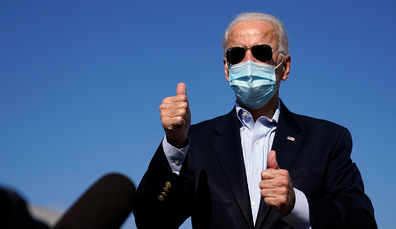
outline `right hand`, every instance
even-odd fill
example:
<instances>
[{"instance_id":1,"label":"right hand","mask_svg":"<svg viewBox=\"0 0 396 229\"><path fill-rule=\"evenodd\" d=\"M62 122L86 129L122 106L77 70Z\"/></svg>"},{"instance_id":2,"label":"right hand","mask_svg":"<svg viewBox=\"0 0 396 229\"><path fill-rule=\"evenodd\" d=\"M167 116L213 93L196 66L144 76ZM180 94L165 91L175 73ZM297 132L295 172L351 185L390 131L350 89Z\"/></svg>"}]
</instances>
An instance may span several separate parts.
<instances>
[{"instance_id":1,"label":"right hand","mask_svg":"<svg viewBox=\"0 0 396 229\"><path fill-rule=\"evenodd\" d=\"M261 174L262 179L259 184L260 189L261 189L260 193L264 200L266 205L274 207L277 212L285 216L289 214L294 208L295 204L295 194L290 176L288 171L280 168L278 165L276 157L276 152L272 149L268 154L267 165L268 163L268 168L262 171Z\"/></svg>"},{"instance_id":2,"label":"right hand","mask_svg":"<svg viewBox=\"0 0 396 229\"><path fill-rule=\"evenodd\" d=\"M186 140L188 131L191 124L191 115L186 91L186 87L184 83L179 83L177 86L176 95L172 97L168 97L163 100L159 108L162 125L165 131L167 140L171 145L177 148L183 148Z\"/></svg>"}]
</instances>

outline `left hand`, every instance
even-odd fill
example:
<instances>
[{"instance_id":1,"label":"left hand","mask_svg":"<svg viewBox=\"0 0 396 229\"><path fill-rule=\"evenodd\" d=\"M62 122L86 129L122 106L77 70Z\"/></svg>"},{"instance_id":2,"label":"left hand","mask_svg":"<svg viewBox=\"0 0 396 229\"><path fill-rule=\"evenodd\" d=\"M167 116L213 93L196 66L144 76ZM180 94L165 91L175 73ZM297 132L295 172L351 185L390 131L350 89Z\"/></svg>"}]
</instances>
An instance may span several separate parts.
<instances>
[{"instance_id":1,"label":"left hand","mask_svg":"<svg viewBox=\"0 0 396 229\"><path fill-rule=\"evenodd\" d=\"M262 171L261 176L262 179L259 184L260 189L261 189L260 193L264 200L267 205L274 207L277 212L285 216L289 214L293 210L295 202L295 195L291 179L290 179L288 171L283 169L280 169L277 163L275 150L274 152L273 150L269 152L267 161L268 167L267 169Z\"/></svg>"}]
</instances>

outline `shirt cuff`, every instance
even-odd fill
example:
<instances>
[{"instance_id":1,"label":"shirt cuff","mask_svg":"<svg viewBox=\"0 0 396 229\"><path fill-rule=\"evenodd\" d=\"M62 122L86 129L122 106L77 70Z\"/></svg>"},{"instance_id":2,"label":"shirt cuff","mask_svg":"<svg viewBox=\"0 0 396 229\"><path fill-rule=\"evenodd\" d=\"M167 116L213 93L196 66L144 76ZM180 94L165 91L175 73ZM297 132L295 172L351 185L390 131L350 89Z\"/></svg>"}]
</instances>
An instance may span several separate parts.
<instances>
[{"instance_id":1,"label":"shirt cuff","mask_svg":"<svg viewBox=\"0 0 396 229\"><path fill-rule=\"evenodd\" d=\"M168 142L166 136L165 136L162 142L162 146L166 157L170 166L171 166L172 170L172 172L178 175L180 174L181 167L185 158L185 156L189 148L190 143L185 147L180 149L176 148L170 144Z\"/></svg>"},{"instance_id":2,"label":"shirt cuff","mask_svg":"<svg viewBox=\"0 0 396 229\"><path fill-rule=\"evenodd\" d=\"M294 228L299 229L307 228L311 228L309 217L309 208L308 201L304 193L299 190L295 188L294 187L295 197L295 206L291 213L283 218L282 220L290 225Z\"/></svg>"}]
</instances>

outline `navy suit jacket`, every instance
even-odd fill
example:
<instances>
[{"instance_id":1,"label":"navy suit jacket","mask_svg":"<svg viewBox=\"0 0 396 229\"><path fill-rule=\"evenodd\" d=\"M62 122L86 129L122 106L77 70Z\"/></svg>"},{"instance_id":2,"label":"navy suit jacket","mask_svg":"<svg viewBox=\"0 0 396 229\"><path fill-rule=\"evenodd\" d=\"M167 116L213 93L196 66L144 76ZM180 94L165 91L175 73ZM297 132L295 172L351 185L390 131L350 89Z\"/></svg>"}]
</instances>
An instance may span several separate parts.
<instances>
[{"instance_id":1,"label":"navy suit jacket","mask_svg":"<svg viewBox=\"0 0 396 229\"><path fill-rule=\"evenodd\" d=\"M134 209L135 220L138 228L177 228L191 215L193 228L228 228L246 229L261 228L293 228L281 220L282 216L270 207L266 206L262 198L256 223L254 227L240 138L240 124L234 108L229 114L191 126L189 133L190 147L179 176L172 173L171 169L160 145L151 162L147 171L138 187L137 202ZM343 127L333 123L291 113L282 102L280 116L272 148L277 152L277 160L280 168L288 170L294 187L302 191L307 196L310 212L310 221L313 229L318 228L377 228L374 216L374 212L370 199L365 195L362 179L358 169L350 158L352 143L349 131ZM167 189L165 182L169 182ZM288 139L289 135L294 141Z\"/></svg>"}]
</instances>

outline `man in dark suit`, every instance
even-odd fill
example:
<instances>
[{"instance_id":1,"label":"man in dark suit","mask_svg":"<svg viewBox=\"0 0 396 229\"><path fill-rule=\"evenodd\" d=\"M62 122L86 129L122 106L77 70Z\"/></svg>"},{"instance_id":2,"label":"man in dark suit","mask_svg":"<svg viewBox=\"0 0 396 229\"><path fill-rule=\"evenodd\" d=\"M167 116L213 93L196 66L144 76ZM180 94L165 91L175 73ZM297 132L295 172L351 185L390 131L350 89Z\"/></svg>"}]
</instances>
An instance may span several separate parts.
<instances>
[{"instance_id":1,"label":"man in dark suit","mask_svg":"<svg viewBox=\"0 0 396 229\"><path fill-rule=\"evenodd\" d=\"M246 13L238 16L228 27L223 38L225 78L236 95L237 101L233 110L226 115L194 125L190 126L190 114L185 85L181 82L177 87L176 96L165 98L160 107L162 124L166 132L166 136L154 156L138 188L138 196L134 212L137 228L177 228L191 215L193 228L377 228L372 204L365 194L362 179L356 166L350 159L352 141L348 130L334 123L295 114L289 111L279 98L279 83L289 77L291 58L288 54L288 41L282 23L273 16L259 13Z\"/></svg>"}]
</instances>

